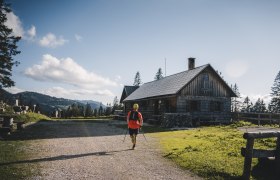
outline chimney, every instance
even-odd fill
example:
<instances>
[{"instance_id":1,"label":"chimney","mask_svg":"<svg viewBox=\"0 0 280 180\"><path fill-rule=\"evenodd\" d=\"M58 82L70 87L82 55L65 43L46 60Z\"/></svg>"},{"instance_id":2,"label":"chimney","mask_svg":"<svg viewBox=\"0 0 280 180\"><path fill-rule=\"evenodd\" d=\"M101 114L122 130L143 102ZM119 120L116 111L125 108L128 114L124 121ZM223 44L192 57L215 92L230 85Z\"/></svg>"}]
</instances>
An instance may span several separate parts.
<instances>
[{"instance_id":1,"label":"chimney","mask_svg":"<svg viewBox=\"0 0 280 180\"><path fill-rule=\"evenodd\" d=\"M191 70L195 68L195 58L191 57L189 58L188 59L188 70Z\"/></svg>"}]
</instances>

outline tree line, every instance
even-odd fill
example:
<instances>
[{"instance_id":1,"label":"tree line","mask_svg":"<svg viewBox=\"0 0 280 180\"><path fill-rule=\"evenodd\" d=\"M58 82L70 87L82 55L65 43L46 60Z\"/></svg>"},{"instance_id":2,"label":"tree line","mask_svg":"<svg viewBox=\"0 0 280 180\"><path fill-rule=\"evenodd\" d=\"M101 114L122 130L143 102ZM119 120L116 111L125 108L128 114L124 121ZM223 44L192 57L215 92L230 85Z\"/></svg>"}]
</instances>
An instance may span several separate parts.
<instances>
[{"instance_id":1,"label":"tree line","mask_svg":"<svg viewBox=\"0 0 280 180\"><path fill-rule=\"evenodd\" d=\"M115 111L118 110L122 110L123 108L122 104L120 104L118 99L117 96L114 98L113 105L109 104L108 103L106 107L104 107L101 102L99 108L92 108L90 104L88 103L85 105L83 105L75 103L67 107L69 108L62 110L60 110L60 115L62 118L79 117L93 117L108 116L114 114ZM55 114L51 115L54 116L55 116Z\"/></svg>"},{"instance_id":2,"label":"tree line","mask_svg":"<svg viewBox=\"0 0 280 180\"><path fill-rule=\"evenodd\" d=\"M242 98L240 94L238 86L235 84L231 87L237 96L232 98L232 104L231 111L234 112L248 112L265 113L269 112L270 113L280 113L280 70L277 75L271 88L271 94L270 92L271 100L267 105L266 105L263 99L259 97L255 103L254 104L247 95L242 102Z\"/></svg>"}]
</instances>

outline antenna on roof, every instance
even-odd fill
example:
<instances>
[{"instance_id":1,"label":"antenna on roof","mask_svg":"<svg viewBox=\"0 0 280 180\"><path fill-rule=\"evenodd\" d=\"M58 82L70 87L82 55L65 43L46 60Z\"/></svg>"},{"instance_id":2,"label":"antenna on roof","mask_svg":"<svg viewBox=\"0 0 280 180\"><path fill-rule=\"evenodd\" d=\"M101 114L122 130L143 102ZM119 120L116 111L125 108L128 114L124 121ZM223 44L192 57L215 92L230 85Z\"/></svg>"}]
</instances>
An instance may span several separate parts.
<instances>
[{"instance_id":1,"label":"antenna on roof","mask_svg":"<svg viewBox=\"0 0 280 180\"><path fill-rule=\"evenodd\" d=\"M165 78L166 76L166 57L165 59Z\"/></svg>"}]
</instances>

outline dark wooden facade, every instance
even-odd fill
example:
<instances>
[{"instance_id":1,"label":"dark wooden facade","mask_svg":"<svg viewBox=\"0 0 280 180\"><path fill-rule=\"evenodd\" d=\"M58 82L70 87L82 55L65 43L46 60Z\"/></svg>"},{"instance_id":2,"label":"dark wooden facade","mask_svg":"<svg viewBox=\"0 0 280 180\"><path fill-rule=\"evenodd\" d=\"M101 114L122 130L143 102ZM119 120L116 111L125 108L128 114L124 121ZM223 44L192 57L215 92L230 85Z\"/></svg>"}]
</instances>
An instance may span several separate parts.
<instances>
[{"instance_id":1,"label":"dark wooden facade","mask_svg":"<svg viewBox=\"0 0 280 180\"><path fill-rule=\"evenodd\" d=\"M206 65L205 68L197 73L190 81L185 83L176 93L172 94L163 94L160 96L151 97L147 97L140 99L130 99L124 102L125 108L125 112L129 111L134 103L138 103L140 107L139 109L142 113L145 119L151 119L159 115L163 115L165 113L189 113L193 119L205 119L213 121L213 120L217 120L225 123L230 121L231 117L231 97L235 96L234 92L231 89L225 82L210 65ZM162 84L166 80L163 80ZM141 91L141 88L137 89Z\"/></svg>"}]
</instances>

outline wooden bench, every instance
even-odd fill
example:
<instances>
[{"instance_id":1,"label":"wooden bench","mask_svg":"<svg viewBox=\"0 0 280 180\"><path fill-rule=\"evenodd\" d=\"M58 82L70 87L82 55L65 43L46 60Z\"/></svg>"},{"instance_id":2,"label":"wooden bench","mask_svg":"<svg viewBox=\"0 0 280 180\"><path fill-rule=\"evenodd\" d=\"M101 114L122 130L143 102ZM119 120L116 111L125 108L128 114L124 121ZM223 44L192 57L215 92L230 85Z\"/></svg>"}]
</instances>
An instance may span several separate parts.
<instances>
[{"instance_id":1,"label":"wooden bench","mask_svg":"<svg viewBox=\"0 0 280 180\"><path fill-rule=\"evenodd\" d=\"M248 132L244 133L243 138L247 139L246 148L241 148L241 153L243 157L244 155L244 166L242 178L248 180L246 179L250 179L251 169L252 158L267 158L274 157L278 167L280 167L280 131L261 131L259 132ZM253 149L254 144L254 140L258 138L270 138L273 137L277 137L276 148L275 150L267 150L257 149Z\"/></svg>"}]
</instances>

